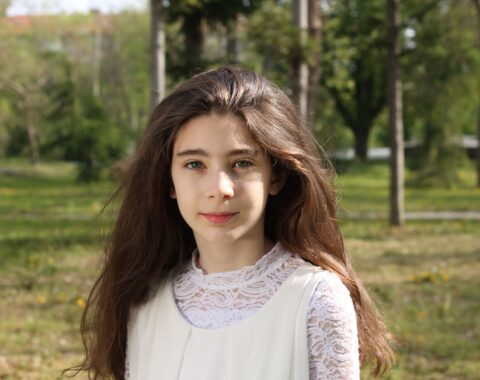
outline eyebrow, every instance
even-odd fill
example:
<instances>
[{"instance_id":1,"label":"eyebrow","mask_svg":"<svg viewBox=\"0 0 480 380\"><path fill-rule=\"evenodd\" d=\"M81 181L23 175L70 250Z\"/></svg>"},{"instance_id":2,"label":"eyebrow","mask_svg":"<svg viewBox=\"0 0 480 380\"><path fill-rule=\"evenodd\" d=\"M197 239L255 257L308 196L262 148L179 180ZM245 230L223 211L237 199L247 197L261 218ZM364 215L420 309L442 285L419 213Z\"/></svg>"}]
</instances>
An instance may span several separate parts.
<instances>
[{"instance_id":1,"label":"eyebrow","mask_svg":"<svg viewBox=\"0 0 480 380\"><path fill-rule=\"evenodd\" d=\"M210 155L208 152L202 149L198 148L199 149L186 149L181 151L176 154L177 157L190 156L198 156L209 157ZM259 154L258 150L246 148L244 149L236 149L232 150L227 153L228 156L237 156L242 155L255 156Z\"/></svg>"}]
</instances>

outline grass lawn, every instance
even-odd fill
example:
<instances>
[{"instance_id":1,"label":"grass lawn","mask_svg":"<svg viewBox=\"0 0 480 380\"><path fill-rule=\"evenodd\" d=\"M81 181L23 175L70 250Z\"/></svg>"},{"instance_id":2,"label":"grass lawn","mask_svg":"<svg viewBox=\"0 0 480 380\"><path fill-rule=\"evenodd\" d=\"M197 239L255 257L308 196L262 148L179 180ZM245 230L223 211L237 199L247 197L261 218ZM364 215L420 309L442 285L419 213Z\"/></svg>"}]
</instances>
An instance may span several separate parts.
<instances>
[{"instance_id":1,"label":"grass lawn","mask_svg":"<svg viewBox=\"0 0 480 380\"><path fill-rule=\"evenodd\" d=\"M350 213L373 213L384 215L387 219L389 207L389 167L384 161L364 164L358 163L353 165L345 174L337 176L336 183L340 199L340 215L348 217ZM475 188L476 180L473 163L469 162L470 166L462 169L459 174L462 183L453 189L439 188L426 189L422 188L405 188L405 207L407 212L430 211L480 211L480 190ZM406 170L406 180L410 180L411 174Z\"/></svg>"},{"instance_id":2,"label":"grass lawn","mask_svg":"<svg viewBox=\"0 0 480 380\"><path fill-rule=\"evenodd\" d=\"M78 325L87 295L99 268L101 236L110 221L96 217L112 186L107 180L90 186L74 183L73 165L62 163L43 164L33 169L24 161L0 161L0 379L60 379L59 370L80 361L82 353ZM385 219L371 220L348 219L349 213L373 212L386 216L388 209L388 169L385 164L361 165L336 179L340 194L340 222L344 233L346 246L360 275L376 298L390 328L398 340L396 365L384 379L480 379L480 221L471 220L453 221L410 221L405 228L390 228ZM408 211L480 211L480 190L475 188L473 168L466 168L464 186L454 189L406 189L406 206Z\"/></svg>"}]
</instances>

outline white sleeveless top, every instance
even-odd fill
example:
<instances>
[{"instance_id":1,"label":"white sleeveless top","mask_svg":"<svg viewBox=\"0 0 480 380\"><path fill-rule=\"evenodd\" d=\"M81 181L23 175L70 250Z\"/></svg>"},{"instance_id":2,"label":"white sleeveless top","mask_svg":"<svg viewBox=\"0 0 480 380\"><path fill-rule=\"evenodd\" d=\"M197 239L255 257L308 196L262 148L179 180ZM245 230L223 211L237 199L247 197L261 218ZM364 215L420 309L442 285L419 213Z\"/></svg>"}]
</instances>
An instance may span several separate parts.
<instances>
[{"instance_id":1,"label":"white sleeveless top","mask_svg":"<svg viewBox=\"0 0 480 380\"><path fill-rule=\"evenodd\" d=\"M179 311L174 298L171 279L166 280L151 300L133 311L129 320L127 354L130 380L305 380L309 378L309 356L307 342L307 311L312 296L321 277L322 270L307 263L294 271L284 282L262 308L252 315L235 324L223 328L207 329L196 327L189 323Z\"/></svg>"}]
</instances>

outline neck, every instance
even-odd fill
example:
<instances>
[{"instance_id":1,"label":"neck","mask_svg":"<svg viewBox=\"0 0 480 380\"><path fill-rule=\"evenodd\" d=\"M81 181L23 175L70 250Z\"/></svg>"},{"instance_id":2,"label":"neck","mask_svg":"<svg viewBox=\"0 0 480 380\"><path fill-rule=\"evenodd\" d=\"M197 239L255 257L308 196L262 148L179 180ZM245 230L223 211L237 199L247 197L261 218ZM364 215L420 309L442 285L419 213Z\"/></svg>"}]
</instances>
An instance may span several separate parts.
<instances>
[{"instance_id":1,"label":"neck","mask_svg":"<svg viewBox=\"0 0 480 380\"><path fill-rule=\"evenodd\" d=\"M247 240L240 242L211 244L197 240L197 245L199 253L198 264L205 274L209 274L237 270L247 266L253 265L266 253L273 247L273 243L267 238L257 239Z\"/></svg>"}]
</instances>

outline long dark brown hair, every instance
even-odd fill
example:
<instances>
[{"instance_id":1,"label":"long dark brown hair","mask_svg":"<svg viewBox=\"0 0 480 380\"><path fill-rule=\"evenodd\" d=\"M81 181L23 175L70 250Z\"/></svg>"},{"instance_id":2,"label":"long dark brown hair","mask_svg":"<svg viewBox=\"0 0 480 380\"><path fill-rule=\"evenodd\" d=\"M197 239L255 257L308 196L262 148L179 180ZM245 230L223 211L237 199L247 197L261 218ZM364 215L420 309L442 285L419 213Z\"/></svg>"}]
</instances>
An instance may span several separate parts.
<instances>
[{"instance_id":1,"label":"long dark brown hair","mask_svg":"<svg viewBox=\"0 0 480 380\"><path fill-rule=\"evenodd\" d=\"M369 295L351 267L336 218L336 195L331 184L331 172L326 168L311 134L301 121L295 107L285 93L269 81L253 72L235 67L223 67L196 75L182 84L156 107L133 156L119 164L121 183L110 200L120 199L120 205L115 225L106 245L103 269L91 292L82 318L81 329L86 353L85 360L71 371L87 371L90 379L112 378L123 379L125 367L127 324L131 308L145 303L152 288L173 271L180 269L190 257L195 247L193 233L181 216L175 200L170 198L171 180L170 168L173 143L178 130L189 120L198 116L214 113L223 114L230 113L241 117L258 143L277 163L274 169L283 171L287 177L286 183L279 194L269 199L266 206L265 229L267 236L308 261L338 275L349 290L357 315L361 365L373 364L372 373L378 374L391 366L394 357L389 343L391 338Z\"/></svg>"}]
</instances>

